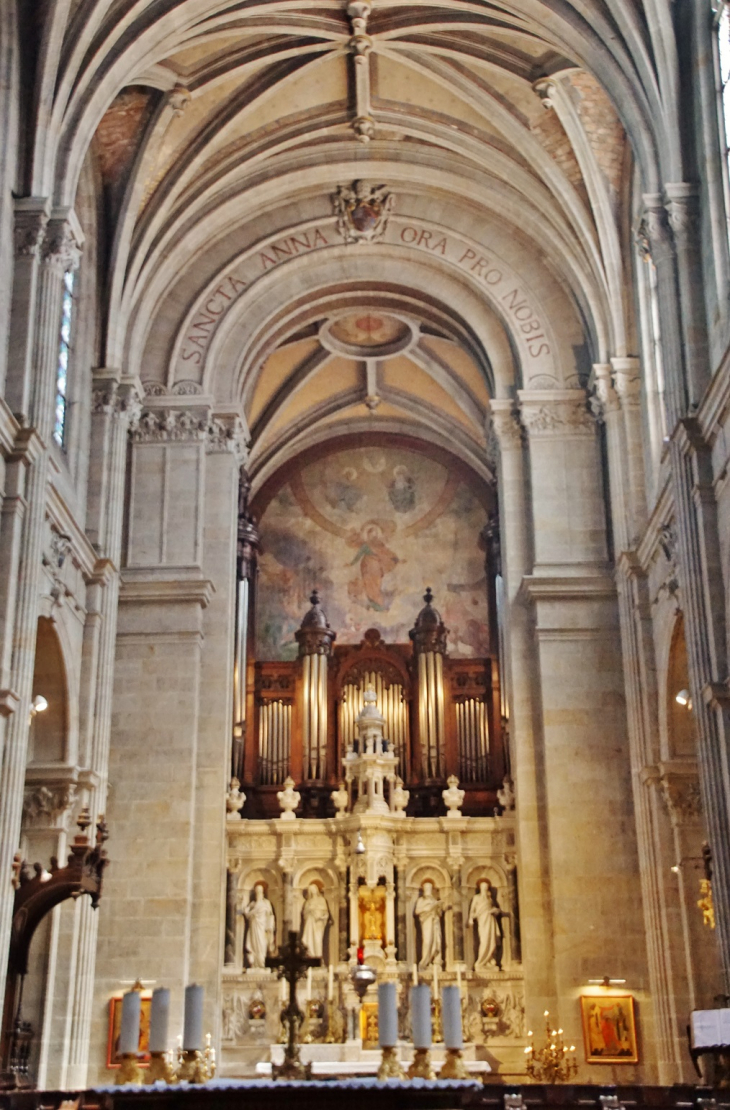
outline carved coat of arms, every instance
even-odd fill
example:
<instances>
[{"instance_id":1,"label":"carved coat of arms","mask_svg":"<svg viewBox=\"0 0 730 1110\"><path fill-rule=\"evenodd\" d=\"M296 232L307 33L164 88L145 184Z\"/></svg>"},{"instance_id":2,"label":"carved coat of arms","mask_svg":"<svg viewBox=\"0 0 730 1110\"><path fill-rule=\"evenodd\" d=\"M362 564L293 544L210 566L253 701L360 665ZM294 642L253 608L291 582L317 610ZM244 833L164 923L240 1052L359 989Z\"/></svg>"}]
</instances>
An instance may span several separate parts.
<instances>
[{"instance_id":1,"label":"carved coat of arms","mask_svg":"<svg viewBox=\"0 0 730 1110\"><path fill-rule=\"evenodd\" d=\"M332 197L334 211L337 218L338 230L346 243L369 242L379 241L385 233L389 216L394 207L395 197L384 184L374 185L358 179L349 186L340 186Z\"/></svg>"}]
</instances>

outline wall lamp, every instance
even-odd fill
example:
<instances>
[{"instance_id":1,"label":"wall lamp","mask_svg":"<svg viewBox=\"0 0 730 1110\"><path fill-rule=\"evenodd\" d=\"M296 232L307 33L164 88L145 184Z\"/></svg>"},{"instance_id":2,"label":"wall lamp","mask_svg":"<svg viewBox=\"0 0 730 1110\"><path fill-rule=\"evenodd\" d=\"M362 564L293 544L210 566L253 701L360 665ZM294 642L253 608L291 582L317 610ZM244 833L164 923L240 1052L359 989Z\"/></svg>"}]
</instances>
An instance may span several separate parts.
<instances>
[{"instance_id":1,"label":"wall lamp","mask_svg":"<svg viewBox=\"0 0 730 1110\"><path fill-rule=\"evenodd\" d=\"M41 695L36 695L31 702L30 715L31 720L39 713L45 711L48 707L47 699Z\"/></svg>"},{"instance_id":2,"label":"wall lamp","mask_svg":"<svg viewBox=\"0 0 730 1110\"><path fill-rule=\"evenodd\" d=\"M676 703L690 710L692 709L692 699L689 691L685 689L681 689L675 696Z\"/></svg>"}]
</instances>

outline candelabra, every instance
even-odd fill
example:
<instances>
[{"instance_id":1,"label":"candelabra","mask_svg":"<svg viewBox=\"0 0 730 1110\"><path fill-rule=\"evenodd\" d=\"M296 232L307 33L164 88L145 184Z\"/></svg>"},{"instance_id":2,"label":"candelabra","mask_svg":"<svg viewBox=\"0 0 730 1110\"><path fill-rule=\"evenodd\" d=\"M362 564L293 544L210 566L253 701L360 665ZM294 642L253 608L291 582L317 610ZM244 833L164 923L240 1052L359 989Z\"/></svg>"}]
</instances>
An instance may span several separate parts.
<instances>
[{"instance_id":1,"label":"candelabra","mask_svg":"<svg viewBox=\"0 0 730 1110\"><path fill-rule=\"evenodd\" d=\"M562 1040L563 1029L551 1029L549 1018L549 1011L545 1011L545 1044L540 1048L535 1047L534 1041L524 1050L527 1056L526 1069L528 1076L536 1082L551 1084L569 1081L577 1072L577 1061L575 1055L575 1046L566 1047ZM532 1038L534 1034L530 1030L527 1035Z\"/></svg>"}]
</instances>

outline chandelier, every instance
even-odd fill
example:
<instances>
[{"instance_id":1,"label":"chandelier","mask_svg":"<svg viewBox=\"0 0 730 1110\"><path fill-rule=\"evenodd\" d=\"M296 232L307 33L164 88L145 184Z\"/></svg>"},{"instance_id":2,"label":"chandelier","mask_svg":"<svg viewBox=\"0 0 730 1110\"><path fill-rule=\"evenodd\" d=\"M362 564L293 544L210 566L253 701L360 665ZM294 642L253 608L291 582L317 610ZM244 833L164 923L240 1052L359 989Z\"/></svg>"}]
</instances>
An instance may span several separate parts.
<instances>
[{"instance_id":1,"label":"chandelier","mask_svg":"<svg viewBox=\"0 0 730 1110\"><path fill-rule=\"evenodd\" d=\"M524 1050L527 1056L526 1069L528 1076L535 1081L550 1084L569 1081L577 1072L577 1061L575 1055L575 1046L566 1047L563 1042L563 1029L551 1029L549 1018L549 1011L545 1011L545 1044L540 1048L536 1048L534 1041ZM528 1037L533 1038L533 1032L528 1030Z\"/></svg>"}]
</instances>

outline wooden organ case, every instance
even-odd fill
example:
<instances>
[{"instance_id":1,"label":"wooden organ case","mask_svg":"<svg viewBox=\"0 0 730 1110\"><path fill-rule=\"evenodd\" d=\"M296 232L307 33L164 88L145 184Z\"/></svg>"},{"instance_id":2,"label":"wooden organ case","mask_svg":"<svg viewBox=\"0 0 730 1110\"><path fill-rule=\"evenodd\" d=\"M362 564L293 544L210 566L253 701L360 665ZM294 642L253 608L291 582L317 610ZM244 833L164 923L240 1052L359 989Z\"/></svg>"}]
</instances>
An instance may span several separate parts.
<instances>
[{"instance_id":1,"label":"wooden organ case","mask_svg":"<svg viewBox=\"0 0 730 1110\"><path fill-rule=\"evenodd\" d=\"M408 644L386 644L377 630L369 630L359 645L337 645L316 595L297 635L300 657L294 661L250 662L247 669L247 725L238 772L247 798L243 816L257 818L279 816L277 793L290 775L302 796L298 817L334 816L331 793L343 779L342 760L354 736L354 721L363 703L364 690L373 687L386 722L385 734L397 757L399 774L410 793L409 816L436 816L446 813L441 794L449 777L455 774L466 793L461 811L466 815L491 815L498 805L497 793L509 768L502 723L498 658L449 658L446 649L446 632L429 590Z\"/></svg>"}]
</instances>

